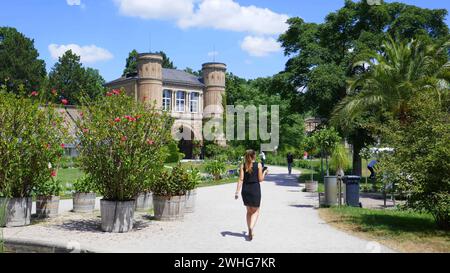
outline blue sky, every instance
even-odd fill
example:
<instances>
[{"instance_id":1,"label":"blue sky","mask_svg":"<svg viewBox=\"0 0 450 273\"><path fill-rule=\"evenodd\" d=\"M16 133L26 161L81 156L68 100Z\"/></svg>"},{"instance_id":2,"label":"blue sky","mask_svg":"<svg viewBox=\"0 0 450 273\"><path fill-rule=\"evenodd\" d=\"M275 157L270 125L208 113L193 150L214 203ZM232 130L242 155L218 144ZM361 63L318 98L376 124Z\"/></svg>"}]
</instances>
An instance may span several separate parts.
<instances>
[{"instance_id":1,"label":"blue sky","mask_svg":"<svg viewBox=\"0 0 450 273\"><path fill-rule=\"evenodd\" d=\"M47 65L48 72L58 57L69 47L81 55L84 65L98 69L107 81L115 79L121 75L128 52L133 49L143 52L152 51L164 50L179 69L190 67L196 70L200 69L202 63L214 60L227 63L228 70L241 77L250 78L269 76L283 70L287 59L275 40L285 29L284 20L289 17L298 16L309 22L322 22L325 15L340 8L343 4L344 0L175 0L16 0L12 1L0 0L0 26L11 26L35 40L35 45ZM406 0L402 2L428 8L443 8L450 9L450 2L437 0Z\"/></svg>"}]
</instances>

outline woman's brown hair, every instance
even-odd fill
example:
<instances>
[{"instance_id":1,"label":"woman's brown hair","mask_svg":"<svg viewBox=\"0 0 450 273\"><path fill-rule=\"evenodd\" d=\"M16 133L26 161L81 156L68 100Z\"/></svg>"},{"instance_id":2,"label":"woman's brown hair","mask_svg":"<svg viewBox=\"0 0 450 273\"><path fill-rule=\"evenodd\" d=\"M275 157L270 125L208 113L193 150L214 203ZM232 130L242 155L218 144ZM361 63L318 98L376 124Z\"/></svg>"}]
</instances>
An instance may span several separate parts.
<instances>
[{"instance_id":1,"label":"woman's brown hair","mask_svg":"<svg viewBox=\"0 0 450 273\"><path fill-rule=\"evenodd\" d=\"M244 168L247 173L252 173L253 171L253 160L255 160L256 156L256 152L253 150L247 150L245 154L244 160L245 160L244 164Z\"/></svg>"}]
</instances>

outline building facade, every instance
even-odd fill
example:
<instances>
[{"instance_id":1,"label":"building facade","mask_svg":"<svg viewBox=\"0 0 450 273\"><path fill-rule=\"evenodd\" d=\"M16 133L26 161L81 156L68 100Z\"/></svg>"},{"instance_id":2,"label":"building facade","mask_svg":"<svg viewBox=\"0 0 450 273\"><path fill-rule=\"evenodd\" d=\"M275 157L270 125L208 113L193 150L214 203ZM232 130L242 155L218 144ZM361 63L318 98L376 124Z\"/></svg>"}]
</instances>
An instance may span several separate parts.
<instances>
[{"instance_id":1,"label":"building facade","mask_svg":"<svg viewBox=\"0 0 450 273\"><path fill-rule=\"evenodd\" d=\"M161 55L155 54L145 53L138 56L138 69L137 74L125 76L105 84L105 86L111 89L118 89L123 88L127 95L134 97L138 101L149 103L153 103L157 109L169 112L174 119L173 134L181 133L180 148L187 158L192 158L192 140L202 141L203 137L202 131L204 119L216 116L221 116L223 113L222 100L225 93L225 82L226 64L214 62L202 64L202 75L199 77L181 70L173 69L167 69L162 67L163 59Z\"/></svg>"}]
</instances>

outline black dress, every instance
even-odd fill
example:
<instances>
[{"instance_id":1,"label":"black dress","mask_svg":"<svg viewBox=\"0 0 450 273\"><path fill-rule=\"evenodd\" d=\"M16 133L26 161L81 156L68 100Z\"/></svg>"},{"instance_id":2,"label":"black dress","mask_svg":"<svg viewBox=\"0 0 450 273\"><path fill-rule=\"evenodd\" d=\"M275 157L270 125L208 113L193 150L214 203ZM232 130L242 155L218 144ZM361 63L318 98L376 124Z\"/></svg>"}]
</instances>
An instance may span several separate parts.
<instances>
[{"instance_id":1,"label":"black dress","mask_svg":"<svg viewBox=\"0 0 450 273\"><path fill-rule=\"evenodd\" d=\"M242 198L245 206L256 207L260 207L261 197L261 192L260 183L258 177L258 164L259 163L255 162L253 164L252 173L250 173L246 172L244 167L244 179L242 189Z\"/></svg>"}]
</instances>

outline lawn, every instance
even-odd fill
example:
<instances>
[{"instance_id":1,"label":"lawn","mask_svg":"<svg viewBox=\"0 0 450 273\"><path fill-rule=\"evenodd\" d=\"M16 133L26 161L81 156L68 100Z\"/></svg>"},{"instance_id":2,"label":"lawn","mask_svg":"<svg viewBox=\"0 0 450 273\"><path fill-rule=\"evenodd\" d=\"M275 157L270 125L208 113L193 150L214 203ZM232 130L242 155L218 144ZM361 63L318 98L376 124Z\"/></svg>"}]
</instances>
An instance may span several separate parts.
<instances>
[{"instance_id":1,"label":"lawn","mask_svg":"<svg viewBox=\"0 0 450 273\"><path fill-rule=\"evenodd\" d=\"M77 168L66 168L58 170L58 179L63 183L64 193L62 194L62 198L71 198L71 196L68 192L71 188L71 186L75 180L83 176L83 171ZM218 181L208 180L200 184L199 187L203 187L212 186L230 183L237 182L238 177L227 177ZM183 162L182 165L188 168L192 167L196 168L200 170L200 172L205 172L204 165L203 163L189 162ZM227 165L227 170L233 169L236 167L232 165ZM172 167L176 165L175 163L171 164L165 164Z\"/></svg>"},{"instance_id":2,"label":"lawn","mask_svg":"<svg viewBox=\"0 0 450 273\"><path fill-rule=\"evenodd\" d=\"M450 252L450 232L446 231L438 230L431 215L408 211L396 210L379 210L348 207L335 207L331 208L323 208L319 209L319 216L331 225L360 237L370 240L375 240L395 250L402 252Z\"/></svg>"}]
</instances>

